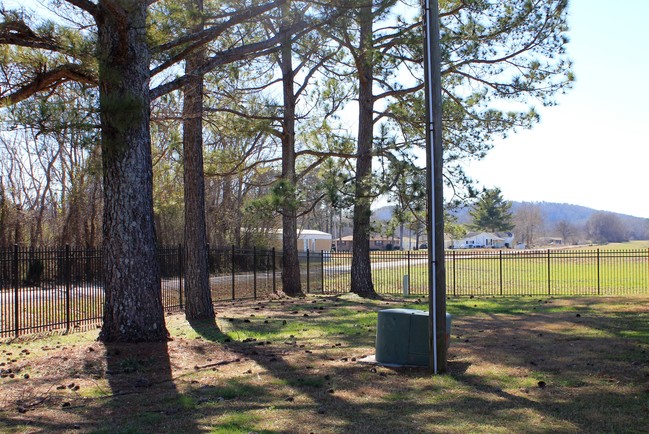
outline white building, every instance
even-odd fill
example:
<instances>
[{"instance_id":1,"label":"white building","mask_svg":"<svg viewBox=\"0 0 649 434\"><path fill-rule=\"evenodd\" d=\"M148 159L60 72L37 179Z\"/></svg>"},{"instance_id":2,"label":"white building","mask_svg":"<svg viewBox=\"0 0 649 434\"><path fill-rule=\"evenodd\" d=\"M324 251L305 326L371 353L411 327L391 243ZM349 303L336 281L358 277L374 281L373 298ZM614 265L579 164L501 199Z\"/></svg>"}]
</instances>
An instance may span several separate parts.
<instances>
[{"instance_id":1,"label":"white building","mask_svg":"<svg viewBox=\"0 0 649 434\"><path fill-rule=\"evenodd\" d=\"M305 252L308 250L311 252L330 251L332 246L332 235L321 231L307 229L298 230L297 250L301 252ZM281 241L283 232L280 228L277 232L277 238L279 241L278 248L281 248Z\"/></svg>"},{"instance_id":2,"label":"white building","mask_svg":"<svg viewBox=\"0 0 649 434\"><path fill-rule=\"evenodd\" d=\"M470 232L463 238L453 241L453 248L456 249L479 248L509 248L513 247L514 236L511 232L501 233L477 232Z\"/></svg>"}]
</instances>

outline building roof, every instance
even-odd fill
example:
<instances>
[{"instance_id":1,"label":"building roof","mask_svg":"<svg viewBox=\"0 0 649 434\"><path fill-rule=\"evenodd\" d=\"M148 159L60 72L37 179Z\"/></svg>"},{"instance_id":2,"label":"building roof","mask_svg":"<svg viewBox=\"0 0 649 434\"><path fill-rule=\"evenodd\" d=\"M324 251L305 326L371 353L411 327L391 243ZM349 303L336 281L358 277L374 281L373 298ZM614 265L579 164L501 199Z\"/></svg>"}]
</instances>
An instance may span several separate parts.
<instances>
[{"instance_id":1,"label":"building roof","mask_svg":"<svg viewBox=\"0 0 649 434\"><path fill-rule=\"evenodd\" d=\"M332 235L328 233L316 230L304 229L298 231L298 238L307 239L326 239L330 240L332 239Z\"/></svg>"},{"instance_id":2,"label":"building roof","mask_svg":"<svg viewBox=\"0 0 649 434\"><path fill-rule=\"evenodd\" d=\"M371 236L369 241L382 241L395 242L399 242L401 238L394 236L396 237L389 237ZM336 238L336 240L347 241L353 241L353 237L352 235L348 235L341 238Z\"/></svg>"},{"instance_id":3,"label":"building roof","mask_svg":"<svg viewBox=\"0 0 649 434\"><path fill-rule=\"evenodd\" d=\"M307 239L327 239L332 240L332 235L328 233L316 230L307 229L298 230L298 238ZM283 234L283 230L280 228L275 232L279 235Z\"/></svg>"},{"instance_id":4,"label":"building roof","mask_svg":"<svg viewBox=\"0 0 649 434\"><path fill-rule=\"evenodd\" d=\"M499 239L504 240L508 238L512 238L513 234L510 232L501 232L495 233L483 231L478 232L476 231L471 231L473 232L468 232L465 237L459 239L461 240L475 237L479 235L485 235L490 236L494 239Z\"/></svg>"}]
</instances>

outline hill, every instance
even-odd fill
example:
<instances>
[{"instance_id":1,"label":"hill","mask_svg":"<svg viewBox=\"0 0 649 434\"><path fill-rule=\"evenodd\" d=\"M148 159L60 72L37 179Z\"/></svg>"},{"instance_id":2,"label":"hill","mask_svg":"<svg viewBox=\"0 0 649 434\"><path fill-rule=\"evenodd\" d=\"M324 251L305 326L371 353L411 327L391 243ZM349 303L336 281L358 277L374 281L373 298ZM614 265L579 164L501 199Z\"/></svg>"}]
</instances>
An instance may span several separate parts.
<instances>
[{"instance_id":1,"label":"hill","mask_svg":"<svg viewBox=\"0 0 649 434\"><path fill-rule=\"evenodd\" d=\"M553 226L558 222L564 220L578 226L584 225L592 215L598 212L609 212L621 218L626 222L631 223L646 223L649 219L627 215L610 211L598 210L583 206L563 203L543 202L522 202L512 201L512 210L514 213L524 204L532 204L539 207L547 226ZM469 208L467 207L456 211L454 214L458 217L459 222L464 223L470 222Z\"/></svg>"},{"instance_id":2,"label":"hill","mask_svg":"<svg viewBox=\"0 0 649 434\"><path fill-rule=\"evenodd\" d=\"M555 227L558 222L565 221L578 228L584 228L586 224L593 214L600 212L610 212L622 220L631 234L631 238L638 239L646 239L649 235L649 219L608 211L598 210L583 206L563 203L543 202L519 202L513 201L511 210L515 213L524 204L532 204L539 207L545 223L545 227L550 230ZM386 221L390 219L392 215L392 206L385 206L373 210L373 219L380 221ZM452 214L457 217L459 223L466 224L471 222L471 217L469 213L469 207L456 210Z\"/></svg>"}]
</instances>

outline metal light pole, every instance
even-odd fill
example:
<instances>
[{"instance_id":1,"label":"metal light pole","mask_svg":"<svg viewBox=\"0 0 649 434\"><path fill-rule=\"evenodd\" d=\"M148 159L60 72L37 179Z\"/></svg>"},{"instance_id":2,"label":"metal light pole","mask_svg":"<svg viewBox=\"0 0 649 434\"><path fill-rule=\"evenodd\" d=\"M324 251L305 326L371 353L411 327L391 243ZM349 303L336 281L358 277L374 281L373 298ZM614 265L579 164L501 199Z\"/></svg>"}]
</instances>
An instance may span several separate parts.
<instances>
[{"instance_id":1,"label":"metal light pole","mask_svg":"<svg viewBox=\"0 0 649 434\"><path fill-rule=\"evenodd\" d=\"M427 189L428 197L427 206L429 274L429 334L430 366L435 374L446 372L447 367L446 334L446 296L444 254L443 193L442 160L442 109L441 86L441 57L438 0L424 0L424 56L426 111L426 147L427 169Z\"/></svg>"}]
</instances>

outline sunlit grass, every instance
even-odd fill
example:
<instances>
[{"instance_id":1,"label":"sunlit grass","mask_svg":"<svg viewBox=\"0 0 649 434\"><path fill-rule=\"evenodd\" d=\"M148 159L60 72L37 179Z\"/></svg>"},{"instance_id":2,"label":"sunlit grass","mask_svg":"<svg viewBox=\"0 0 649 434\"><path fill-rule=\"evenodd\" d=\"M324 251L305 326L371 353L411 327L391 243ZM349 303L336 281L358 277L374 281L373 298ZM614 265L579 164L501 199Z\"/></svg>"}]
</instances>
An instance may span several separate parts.
<instances>
[{"instance_id":1,"label":"sunlit grass","mask_svg":"<svg viewBox=\"0 0 649 434\"><path fill-rule=\"evenodd\" d=\"M270 434L275 431L261 430L255 429L255 425L259 422L259 417L248 412L229 414L222 417L209 431L212 434L232 434L243 433L248 434L252 432L260 434Z\"/></svg>"},{"instance_id":2,"label":"sunlit grass","mask_svg":"<svg viewBox=\"0 0 649 434\"><path fill-rule=\"evenodd\" d=\"M590 250L594 249L607 250L626 250L645 249L649 248L649 240L635 240L621 243L610 243L601 245L581 246L575 246L574 249Z\"/></svg>"},{"instance_id":3,"label":"sunlit grass","mask_svg":"<svg viewBox=\"0 0 649 434\"><path fill-rule=\"evenodd\" d=\"M500 252L496 250L468 250L446 251L445 262L447 292L455 296L482 295L593 295L644 294L649 291L649 264L647 260L649 241L634 241L626 243L620 243L597 246L584 246L554 250L504 250ZM399 295L403 292L404 275L408 275L410 293L424 295L428 290L428 267L423 256L405 252L372 252L372 272L374 287L379 293ZM323 283L327 291L347 291L350 287L350 273L339 271L342 265L350 266L351 260L348 256L345 263L342 257L337 262L338 271L327 273ZM398 264L389 264L397 260Z\"/></svg>"}]
</instances>

